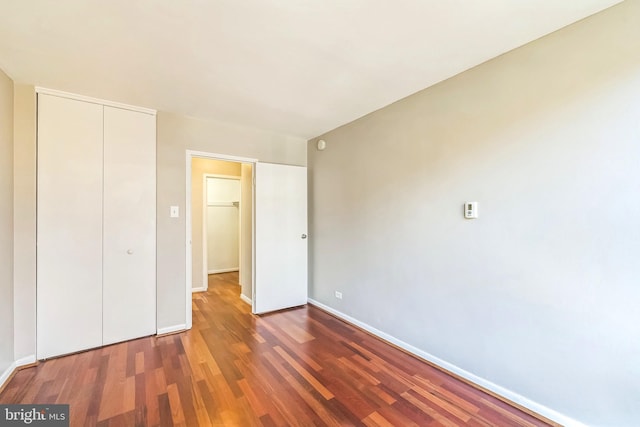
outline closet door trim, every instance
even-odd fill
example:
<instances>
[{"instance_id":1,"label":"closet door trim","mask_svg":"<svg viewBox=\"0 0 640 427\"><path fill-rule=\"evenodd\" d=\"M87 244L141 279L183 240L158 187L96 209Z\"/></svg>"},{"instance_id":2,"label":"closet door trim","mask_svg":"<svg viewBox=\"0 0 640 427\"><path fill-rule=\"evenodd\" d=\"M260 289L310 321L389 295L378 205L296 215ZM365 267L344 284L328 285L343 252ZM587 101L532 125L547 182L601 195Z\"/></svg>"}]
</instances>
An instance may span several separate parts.
<instances>
[{"instance_id":1,"label":"closet door trim","mask_svg":"<svg viewBox=\"0 0 640 427\"><path fill-rule=\"evenodd\" d=\"M129 110L152 115L157 115L157 110L121 103L85 96L42 87L35 87L36 94L44 94L86 102L100 105Z\"/></svg>"},{"instance_id":2,"label":"closet door trim","mask_svg":"<svg viewBox=\"0 0 640 427\"><path fill-rule=\"evenodd\" d=\"M37 356L40 360L156 333L156 187L156 111L42 88L37 88L38 103L37 238ZM121 229L130 216L134 220L127 230ZM83 250L82 244L91 242L91 250ZM75 260L72 267L60 257Z\"/></svg>"}]
</instances>

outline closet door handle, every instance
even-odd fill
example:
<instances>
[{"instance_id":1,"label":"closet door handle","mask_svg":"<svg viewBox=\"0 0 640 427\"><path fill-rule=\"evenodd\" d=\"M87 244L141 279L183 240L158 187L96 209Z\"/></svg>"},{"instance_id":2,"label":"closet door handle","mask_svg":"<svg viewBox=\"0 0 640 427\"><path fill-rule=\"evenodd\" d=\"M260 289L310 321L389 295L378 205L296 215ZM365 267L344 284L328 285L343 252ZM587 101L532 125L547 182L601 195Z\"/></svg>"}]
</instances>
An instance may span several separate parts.
<instances>
[{"instance_id":1,"label":"closet door handle","mask_svg":"<svg viewBox=\"0 0 640 427\"><path fill-rule=\"evenodd\" d=\"M131 249L129 249L125 252L130 255L134 253L135 252Z\"/></svg>"},{"instance_id":2,"label":"closet door handle","mask_svg":"<svg viewBox=\"0 0 640 427\"><path fill-rule=\"evenodd\" d=\"M302 234L301 237L302 239L306 239L307 237L307 235L306 234Z\"/></svg>"}]
</instances>

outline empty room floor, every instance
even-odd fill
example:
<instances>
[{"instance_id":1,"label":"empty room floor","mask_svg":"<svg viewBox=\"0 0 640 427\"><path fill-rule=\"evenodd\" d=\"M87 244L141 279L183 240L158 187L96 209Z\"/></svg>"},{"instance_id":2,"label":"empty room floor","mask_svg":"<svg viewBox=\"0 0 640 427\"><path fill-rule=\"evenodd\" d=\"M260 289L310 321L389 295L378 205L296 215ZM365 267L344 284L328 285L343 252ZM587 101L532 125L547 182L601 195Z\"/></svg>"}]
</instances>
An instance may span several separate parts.
<instances>
[{"instance_id":1,"label":"empty room floor","mask_svg":"<svg viewBox=\"0 0 640 427\"><path fill-rule=\"evenodd\" d=\"M193 300L193 329L187 332L161 337L148 337L43 362L18 372L0 395L0 403L70 403L71 426L273 426L356 425L379 426L541 426L546 424L333 317L314 307L299 308L258 317L251 314L249 305L240 300L236 272L210 276L208 292L195 294Z\"/></svg>"}]
</instances>

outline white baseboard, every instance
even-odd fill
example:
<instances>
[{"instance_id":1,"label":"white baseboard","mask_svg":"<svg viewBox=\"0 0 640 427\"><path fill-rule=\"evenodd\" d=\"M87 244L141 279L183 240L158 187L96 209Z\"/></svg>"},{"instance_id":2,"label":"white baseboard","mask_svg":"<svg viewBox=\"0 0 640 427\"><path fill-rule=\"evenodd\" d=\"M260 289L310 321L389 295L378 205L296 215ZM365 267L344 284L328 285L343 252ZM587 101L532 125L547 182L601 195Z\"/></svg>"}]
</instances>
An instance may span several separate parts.
<instances>
[{"instance_id":1,"label":"white baseboard","mask_svg":"<svg viewBox=\"0 0 640 427\"><path fill-rule=\"evenodd\" d=\"M205 292L209 289L206 287L195 287L197 288L192 288L192 293L203 292Z\"/></svg>"},{"instance_id":2,"label":"white baseboard","mask_svg":"<svg viewBox=\"0 0 640 427\"><path fill-rule=\"evenodd\" d=\"M317 301L310 298L308 300L309 304L313 305L325 311L378 337L395 345L412 354L444 369L509 400L551 420L568 427L586 427L585 424L579 422L567 416L505 388L454 365L398 339L367 324Z\"/></svg>"},{"instance_id":3,"label":"white baseboard","mask_svg":"<svg viewBox=\"0 0 640 427\"><path fill-rule=\"evenodd\" d=\"M222 269L212 270L208 270L208 274L216 274L230 272L234 272L239 271L239 268L237 267L235 268Z\"/></svg>"},{"instance_id":4,"label":"white baseboard","mask_svg":"<svg viewBox=\"0 0 640 427\"><path fill-rule=\"evenodd\" d=\"M0 374L0 391L4 386L5 384L12 375L17 368L17 366L16 362L13 362L13 363L9 365L5 371Z\"/></svg>"},{"instance_id":5,"label":"white baseboard","mask_svg":"<svg viewBox=\"0 0 640 427\"><path fill-rule=\"evenodd\" d=\"M23 357L13 362L5 371L0 374L0 391L4 386L5 384L12 375L15 370L23 366L32 364L36 362L36 355L28 355L30 356Z\"/></svg>"},{"instance_id":6,"label":"white baseboard","mask_svg":"<svg viewBox=\"0 0 640 427\"><path fill-rule=\"evenodd\" d=\"M36 363L37 360L35 355L29 355L16 360L15 364L18 368L23 366L32 364Z\"/></svg>"},{"instance_id":7,"label":"white baseboard","mask_svg":"<svg viewBox=\"0 0 640 427\"><path fill-rule=\"evenodd\" d=\"M248 298L246 295L242 294L240 296L241 300L250 305L252 305L252 299Z\"/></svg>"},{"instance_id":8,"label":"white baseboard","mask_svg":"<svg viewBox=\"0 0 640 427\"><path fill-rule=\"evenodd\" d=\"M185 324L178 324L180 325L169 326L171 327L158 328L157 331L157 335L162 335L180 331L183 331L187 329Z\"/></svg>"}]
</instances>

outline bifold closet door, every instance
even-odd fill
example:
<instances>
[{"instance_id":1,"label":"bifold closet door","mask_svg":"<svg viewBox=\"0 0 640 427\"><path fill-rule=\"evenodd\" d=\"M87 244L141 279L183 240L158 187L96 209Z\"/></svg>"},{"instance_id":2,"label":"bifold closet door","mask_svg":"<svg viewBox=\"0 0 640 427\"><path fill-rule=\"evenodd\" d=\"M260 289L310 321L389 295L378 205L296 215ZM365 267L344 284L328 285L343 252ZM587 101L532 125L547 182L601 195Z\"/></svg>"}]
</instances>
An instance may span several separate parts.
<instances>
[{"instance_id":1,"label":"bifold closet door","mask_svg":"<svg viewBox=\"0 0 640 427\"><path fill-rule=\"evenodd\" d=\"M82 350L102 345L102 225L103 191L102 187L103 159L103 105L38 94L38 122L37 231L37 357L41 359Z\"/></svg>"},{"instance_id":2,"label":"bifold closet door","mask_svg":"<svg viewBox=\"0 0 640 427\"><path fill-rule=\"evenodd\" d=\"M156 219L156 155L156 120L154 115L105 106L104 111L104 199L103 278L103 345L156 333L156 254L155 249Z\"/></svg>"}]
</instances>

